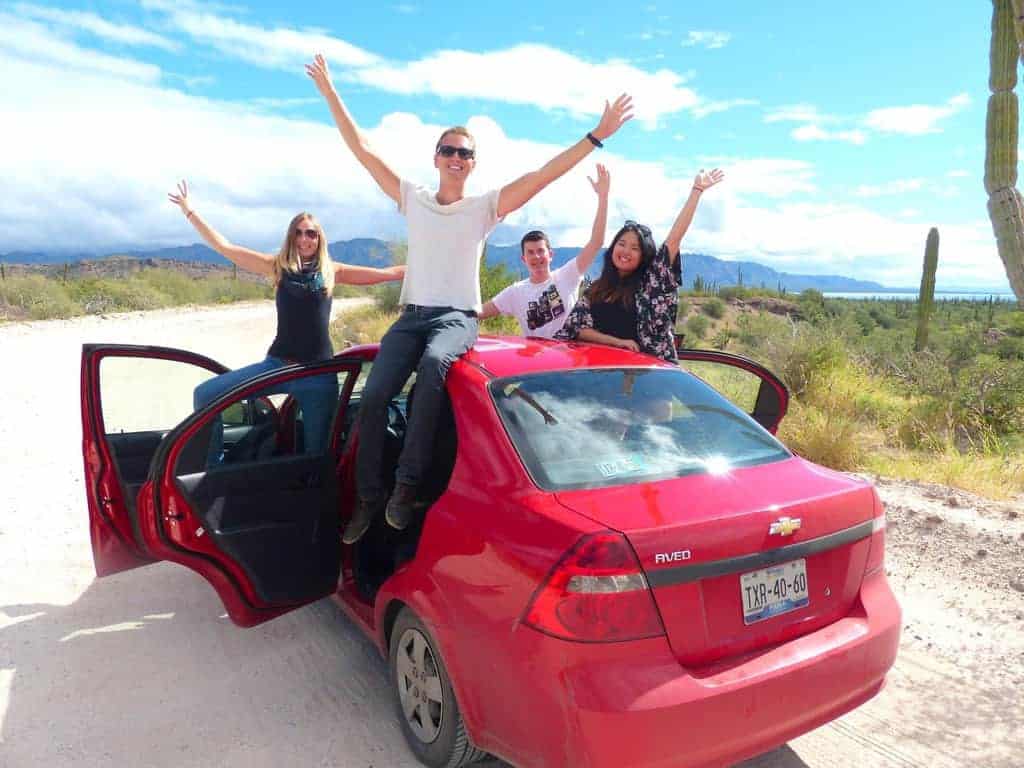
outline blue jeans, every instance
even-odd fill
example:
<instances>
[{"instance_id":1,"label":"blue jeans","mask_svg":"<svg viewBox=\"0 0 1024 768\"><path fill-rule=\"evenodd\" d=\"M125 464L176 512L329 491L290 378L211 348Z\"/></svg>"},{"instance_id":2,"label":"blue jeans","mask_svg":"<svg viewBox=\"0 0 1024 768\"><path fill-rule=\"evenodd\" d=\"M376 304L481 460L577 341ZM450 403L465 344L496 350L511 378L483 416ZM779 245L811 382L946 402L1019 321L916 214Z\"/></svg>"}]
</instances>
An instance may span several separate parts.
<instances>
[{"instance_id":1,"label":"blue jeans","mask_svg":"<svg viewBox=\"0 0 1024 768\"><path fill-rule=\"evenodd\" d=\"M303 418L304 451L307 455L324 452L327 444L328 434L338 401L338 386L336 373L326 373L282 382L260 391L260 395L281 393L293 395L297 401ZM263 361L221 374L200 384L194 391L194 409L199 410L229 390L254 377L290 365L287 361L269 355ZM223 453L223 422L220 415L214 420L208 466L219 464Z\"/></svg>"},{"instance_id":2,"label":"blue jeans","mask_svg":"<svg viewBox=\"0 0 1024 768\"><path fill-rule=\"evenodd\" d=\"M447 373L452 363L472 347L478 335L478 321L474 314L448 307L422 307L409 304L384 336L360 398L359 419L359 441L356 472L359 497L370 500L381 500L386 492L381 472L387 424L387 408L390 401L398 394L413 371L417 373L414 402L410 415L396 476L398 482L416 486L430 462L437 419Z\"/></svg>"}]
</instances>

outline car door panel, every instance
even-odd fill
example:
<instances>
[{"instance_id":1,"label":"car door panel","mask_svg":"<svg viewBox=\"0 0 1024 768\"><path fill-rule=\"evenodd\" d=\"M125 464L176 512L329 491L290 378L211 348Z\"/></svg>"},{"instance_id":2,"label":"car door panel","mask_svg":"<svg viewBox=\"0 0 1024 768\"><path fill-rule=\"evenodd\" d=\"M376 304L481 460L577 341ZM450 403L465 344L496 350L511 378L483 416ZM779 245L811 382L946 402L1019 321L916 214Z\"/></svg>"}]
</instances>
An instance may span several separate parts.
<instances>
[{"instance_id":1,"label":"car door panel","mask_svg":"<svg viewBox=\"0 0 1024 768\"><path fill-rule=\"evenodd\" d=\"M271 472L262 462L176 477L179 487L211 539L226 556L238 561L253 585L255 594L265 603L286 605L300 602L311 593L330 593L337 583L340 543L336 474L322 456L302 457L274 462Z\"/></svg>"},{"instance_id":2,"label":"car door panel","mask_svg":"<svg viewBox=\"0 0 1024 768\"><path fill-rule=\"evenodd\" d=\"M748 412L753 419L770 432L774 434L787 411L789 398L788 390L782 381L765 367L749 359L739 355L713 350L678 348L677 354L681 367L702 378L700 371L688 367L686 362L693 362L707 364L724 369L733 369L746 372L759 380L753 403ZM728 398L728 392L721 392ZM715 382L708 382L714 387Z\"/></svg>"},{"instance_id":3,"label":"car door panel","mask_svg":"<svg viewBox=\"0 0 1024 768\"><path fill-rule=\"evenodd\" d=\"M232 621L241 626L251 626L335 592L341 567L340 526L334 438L359 370L359 363L339 360L313 366L291 366L251 379L186 419L169 433L154 458L147 483L140 496L142 527L148 550L159 558L182 564L203 576L218 592ZM268 458L206 467L205 458L211 424L220 412L244 398L258 398L289 380L329 374L345 379L336 396L338 404L326 450L317 454L276 455Z\"/></svg>"},{"instance_id":4,"label":"car door panel","mask_svg":"<svg viewBox=\"0 0 1024 768\"><path fill-rule=\"evenodd\" d=\"M214 360L183 350L155 346L87 344L83 347L80 374L84 472L90 530L96 573L101 577L154 562L140 535L135 501L137 492L165 430L147 430L120 432L105 423L100 371L105 360L113 359L160 360L201 369L203 376L225 372L227 368Z\"/></svg>"}]
</instances>

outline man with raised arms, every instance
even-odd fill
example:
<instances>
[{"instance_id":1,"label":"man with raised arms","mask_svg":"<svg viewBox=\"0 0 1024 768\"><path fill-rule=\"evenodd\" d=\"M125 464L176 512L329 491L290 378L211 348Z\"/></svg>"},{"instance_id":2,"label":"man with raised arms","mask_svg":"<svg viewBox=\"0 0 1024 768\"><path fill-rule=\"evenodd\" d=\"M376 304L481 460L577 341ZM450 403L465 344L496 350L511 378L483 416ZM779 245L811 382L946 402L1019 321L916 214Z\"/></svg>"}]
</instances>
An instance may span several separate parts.
<instances>
[{"instance_id":1,"label":"man with raised arms","mask_svg":"<svg viewBox=\"0 0 1024 768\"><path fill-rule=\"evenodd\" d=\"M465 196L465 184L477 161L474 137L461 125L444 130L435 147L433 162L440 178L435 192L401 179L373 150L335 90L324 58L319 54L305 69L327 102L345 144L386 195L395 201L408 223L408 255L400 302L405 306L399 318L386 333L360 398L359 441L356 470L358 499L355 510L342 536L345 543L359 540L382 509L390 526L400 530L410 523L417 487L429 462L446 375L453 361L472 347L478 334L477 314L481 311L479 267L485 239L503 217L524 205L540 191L571 169L632 117L630 96L623 94L612 104L606 103L600 122L592 131L537 170L528 173L502 187L479 196ZM388 405L414 370L417 374L415 398L391 496L386 499L386 481L381 472Z\"/></svg>"}]
</instances>

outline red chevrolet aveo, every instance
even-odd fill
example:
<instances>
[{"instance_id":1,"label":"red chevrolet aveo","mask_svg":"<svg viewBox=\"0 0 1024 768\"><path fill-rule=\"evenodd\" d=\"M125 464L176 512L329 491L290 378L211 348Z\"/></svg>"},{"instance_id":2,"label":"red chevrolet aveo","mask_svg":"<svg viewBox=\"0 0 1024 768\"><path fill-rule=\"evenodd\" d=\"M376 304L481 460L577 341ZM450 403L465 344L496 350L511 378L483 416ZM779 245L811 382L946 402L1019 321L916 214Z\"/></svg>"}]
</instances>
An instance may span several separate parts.
<instances>
[{"instance_id":1,"label":"red chevrolet aveo","mask_svg":"<svg viewBox=\"0 0 1024 768\"><path fill-rule=\"evenodd\" d=\"M712 351L680 350L682 368L619 349L539 340L485 337L451 369L429 477L420 489L419 519L401 533L379 521L356 546L342 545L340 533L353 507L359 387L378 348L353 347L325 363L284 368L249 380L193 414L192 388L225 368L211 359L170 348L86 345L82 362L83 443L92 545L99 577L162 559L180 564L208 579L237 626L252 626L331 594L387 657L399 715L411 749L428 766L459 766L493 754L519 767L724 766L770 749L857 706L879 691L896 656L901 615L884 573L885 515L872 485L793 456L773 435L787 405L787 391L772 374L747 359ZM416 385L390 404L384 477L393 475ZM337 392L337 414L320 439L302 410L312 392ZM731 375L750 376L748 408L739 408L714 389Z\"/></svg>"}]
</instances>

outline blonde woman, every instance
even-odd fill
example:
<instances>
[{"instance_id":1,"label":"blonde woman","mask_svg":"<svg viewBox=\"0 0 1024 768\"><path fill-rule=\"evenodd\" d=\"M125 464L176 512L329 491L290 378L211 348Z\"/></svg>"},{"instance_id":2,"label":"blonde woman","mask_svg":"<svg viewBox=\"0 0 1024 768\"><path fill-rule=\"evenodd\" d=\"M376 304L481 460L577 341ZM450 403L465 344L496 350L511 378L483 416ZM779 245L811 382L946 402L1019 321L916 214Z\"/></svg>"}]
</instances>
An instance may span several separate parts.
<instances>
[{"instance_id":1,"label":"blonde woman","mask_svg":"<svg viewBox=\"0 0 1024 768\"><path fill-rule=\"evenodd\" d=\"M201 384L194 392L194 407L198 410L245 380L292 363L311 363L329 359L334 355L329 332L333 286L337 284L367 285L403 279L406 267L398 266L382 269L341 264L331 260L322 227L312 214L301 212L291 220L278 254L260 252L233 244L208 224L193 207L186 181L177 184L177 192L168 195L210 247L242 269L271 278L274 284L277 313L277 332L264 360L220 375ZM337 382L334 374L298 380L289 392L295 396L303 413L306 453L315 453L323 450L337 398ZM218 419L215 427L210 456L211 463L220 462L223 439L223 425Z\"/></svg>"}]
</instances>

